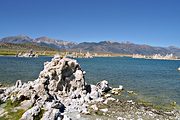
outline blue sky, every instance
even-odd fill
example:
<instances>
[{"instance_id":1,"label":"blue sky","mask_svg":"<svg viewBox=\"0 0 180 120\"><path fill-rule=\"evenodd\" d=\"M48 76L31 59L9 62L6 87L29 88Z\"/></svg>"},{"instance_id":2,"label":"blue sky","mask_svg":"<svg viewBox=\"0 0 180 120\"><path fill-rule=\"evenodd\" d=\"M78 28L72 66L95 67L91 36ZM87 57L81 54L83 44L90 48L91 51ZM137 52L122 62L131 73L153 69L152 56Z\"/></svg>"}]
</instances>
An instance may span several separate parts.
<instances>
[{"instance_id":1,"label":"blue sky","mask_svg":"<svg viewBox=\"0 0 180 120\"><path fill-rule=\"evenodd\" d=\"M72 41L77 42L88 41L92 42L96 42L104 40L120 41L129 41L134 43L143 44L147 44L157 46L168 46L172 45L180 47L180 0L0 0L0 38L8 36L23 34L35 38L35 37L46 36L53 38Z\"/></svg>"}]
</instances>

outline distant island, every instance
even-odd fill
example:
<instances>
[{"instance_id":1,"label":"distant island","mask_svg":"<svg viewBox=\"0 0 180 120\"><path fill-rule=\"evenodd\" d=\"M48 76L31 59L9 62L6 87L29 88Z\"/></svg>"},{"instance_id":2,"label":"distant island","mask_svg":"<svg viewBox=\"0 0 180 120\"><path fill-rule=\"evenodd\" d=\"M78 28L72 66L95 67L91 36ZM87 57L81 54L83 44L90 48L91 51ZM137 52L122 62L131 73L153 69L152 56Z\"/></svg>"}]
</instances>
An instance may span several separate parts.
<instances>
[{"instance_id":1,"label":"distant island","mask_svg":"<svg viewBox=\"0 0 180 120\"><path fill-rule=\"evenodd\" d=\"M168 54L172 54L179 57L180 55L180 48L172 46L168 47L156 47L148 45L141 45L128 42L114 42L110 41L92 42L88 42L76 43L68 41L54 39L46 37L32 38L28 36L23 35L19 35L17 36L13 36L2 38L0 40L0 55L16 55L18 51L19 52L32 49L36 51L41 55L53 55L57 53L58 52L65 52L63 53L70 52L76 52L80 53L80 52L85 54L88 52L91 54L96 54L100 56L119 56L123 55L127 56L131 56L134 54L138 54L142 55L151 56L157 54L164 56Z\"/></svg>"}]
</instances>

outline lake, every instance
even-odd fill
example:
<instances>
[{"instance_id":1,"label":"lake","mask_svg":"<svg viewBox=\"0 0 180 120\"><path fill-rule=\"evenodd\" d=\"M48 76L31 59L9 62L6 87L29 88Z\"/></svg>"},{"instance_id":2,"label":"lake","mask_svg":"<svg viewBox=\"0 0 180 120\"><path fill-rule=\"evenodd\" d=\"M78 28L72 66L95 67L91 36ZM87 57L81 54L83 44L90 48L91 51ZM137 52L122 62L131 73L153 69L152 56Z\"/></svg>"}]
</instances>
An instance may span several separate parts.
<instances>
[{"instance_id":1,"label":"lake","mask_svg":"<svg viewBox=\"0 0 180 120\"><path fill-rule=\"evenodd\" d=\"M166 60L156 60L136 59L125 57L110 57L106 58L96 58L88 59L78 58L77 61L81 64L82 69L86 71L86 81L89 83L96 83L101 80L108 80L111 86L116 87L123 85L126 90L131 90L135 91L138 95L138 97L157 104L162 103L169 103L175 100L180 105L180 72L176 70L180 65L180 61ZM51 57L28 58L24 58L8 57L0 56L0 82L3 83L14 84L16 80L21 79L19 80L25 81L38 79L37 78L41 70L43 70L43 63L46 61L50 61Z\"/></svg>"}]
</instances>

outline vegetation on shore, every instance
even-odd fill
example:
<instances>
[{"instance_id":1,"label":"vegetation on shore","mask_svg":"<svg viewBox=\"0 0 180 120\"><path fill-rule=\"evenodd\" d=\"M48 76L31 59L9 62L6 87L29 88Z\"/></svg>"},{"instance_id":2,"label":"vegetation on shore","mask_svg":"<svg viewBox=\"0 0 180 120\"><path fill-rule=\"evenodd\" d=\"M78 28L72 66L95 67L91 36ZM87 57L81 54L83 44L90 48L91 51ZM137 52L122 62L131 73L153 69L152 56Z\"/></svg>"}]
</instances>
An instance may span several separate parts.
<instances>
[{"instance_id":1,"label":"vegetation on shore","mask_svg":"<svg viewBox=\"0 0 180 120\"><path fill-rule=\"evenodd\" d=\"M3 106L4 104L3 110L4 108L5 113L8 113L3 115L0 117L0 120L19 120L25 111L24 109L15 109L16 106L17 108L20 104L20 101L16 101L12 102L13 101L9 100L5 103L0 105Z\"/></svg>"},{"instance_id":2,"label":"vegetation on shore","mask_svg":"<svg viewBox=\"0 0 180 120\"><path fill-rule=\"evenodd\" d=\"M14 56L19 52L25 52L29 50L16 50L4 49L0 49L0 55L5 56ZM36 53L40 56L53 56L55 54L60 53L60 51L36 51Z\"/></svg>"},{"instance_id":3,"label":"vegetation on shore","mask_svg":"<svg viewBox=\"0 0 180 120\"><path fill-rule=\"evenodd\" d=\"M132 100L129 98L133 97L132 94L128 94L129 97L128 100L122 95L127 91L123 91L125 92L121 94L121 95L117 95L112 97L124 97L121 100L121 98L120 98L115 101L109 101L107 102L109 103L105 104L100 103L96 104L98 109L95 112L90 106L89 108L90 114L96 117L103 116L101 117L105 117L109 119L120 116L123 118L126 117L124 118L131 116L138 117L135 115L139 114L144 119L152 119L152 116L151 117L146 114L149 113L152 115L155 114L157 118L166 119L171 119L175 117L176 116L173 111L180 110L180 106L175 103L177 102L173 102L165 104L157 104L147 101L143 99L136 99ZM106 109L109 111L105 112L102 112L101 109ZM134 118L137 119L139 118Z\"/></svg>"},{"instance_id":4,"label":"vegetation on shore","mask_svg":"<svg viewBox=\"0 0 180 120\"><path fill-rule=\"evenodd\" d=\"M33 50L37 53L39 54L37 55L42 55L42 56L44 55L49 56L50 54L50 56L55 54L59 52L58 50L43 46L39 46L35 44L30 43L22 44L5 43L0 43L0 55L11 55L13 56L20 52L26 52L32 49Z\"/></svg>"},{"instance_id":5,"label":"vegetation on shore","mask_svg":"<svg viewBox=\"0 0 180 120\"><path fill-rule=\"evenodd\" d=\"M41 109L40 113L36 116L34 116L34 120L40 120L42 118L45 111L44 109Z\"/></svg>"}]
</instances>

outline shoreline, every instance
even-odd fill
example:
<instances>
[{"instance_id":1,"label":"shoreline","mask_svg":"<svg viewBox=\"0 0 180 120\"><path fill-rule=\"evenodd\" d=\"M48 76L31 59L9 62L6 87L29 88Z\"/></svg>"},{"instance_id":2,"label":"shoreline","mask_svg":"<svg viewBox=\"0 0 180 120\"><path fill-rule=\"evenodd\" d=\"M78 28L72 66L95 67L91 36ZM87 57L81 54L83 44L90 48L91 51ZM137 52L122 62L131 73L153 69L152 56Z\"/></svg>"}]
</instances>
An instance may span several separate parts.
<instances>
[{"instance_id":1,"label":"shoreline","mask_svg":"<svg viewBox=\"0 0 180 120\"><path fill-rule=\"evenodd\" d=\"M175 108L180 110L180 104L176 103L176 101L174 101L163 103L162 104L156 103L152 101L149 101L144 99L142 99L147 97L143 96L145 97L141 98L143 97L139 98L139 96L141 96L139 93L129 90L125 89L122 89L124 90L119 93L121 94L116 95L112 94L113 98L125 101L130 100L131 100L137 104L142 104L148 107L151 107L158 110L161 109L166 111L167 110ZM3 84L5 83L0 83L0 89L5 89L7 88L15 85L15 83L10 83L12 84L7 83ZM107 94L111 94L109 91Z\"/></svg>"},{"instance_id":2,"label":"shoreline","mask_svg":"<svg viewBox=\"0 0 180 120\"><path fill-rule=\"evenodd\" d=\"M19 114L19 117L16 119L27 120L35 117L42 118L42 120L55 119L55 118L60 119L66 120L77 119L93 119L97 118L104 119L130 119L134 118L141 119L175 119L180 117L180 110L175 102L170 106L166 109L159 106L152 105L151 103L142 100L138 101L133 100L130 98L136 96L136 92L125 90L121 84L118 88L113 88L109 86L108 81L104 80L99 82L95 85L91 84L87 84L84 79L84 75L85 73L80 67L76 60L67 58L61 58L60 56L56 56L49 62L44 62L44 70L40 72L38 79L34 81L30 81L23 83L19 79L14 86L3 88L1 88L0 101L1 99L1 108L0 112L1 114L0 118L4 118L9 119L15 114ZM119 96L123 97L123 93L130 97L128 99L119 98Z\"/></svg>"},{"instance_id":3,"label":"shoreline","mask_svg":"<svg viewBox=\"0 0 180 120\"><path fill-rule=\"evenodd\" d=\"M100 58L106 58L119 57L128 57L134 59L140 59L153 60L159 60L172 61L180 61L180 59L160 59L146 58L134 58L130 55L119 55L117 56L95 56L92 58L81 58L83 59L87 59ZM15 55L0 55L0 57L16 57ZM53 55L39 55L39 57L53 57ZM18 57L19 58L35 58L33 57ZM78 58L74 58L72 59L76 59Z\"/></svg>"},{"instance_id":4,"label":"shoreline","mask_svg":"<svg viewBox=\"0 0 180 120\"><path fill-rule=\"evenodd\" d=\"M132 58L135 59L140 59L153 60L174 60L177 61L175 60L179 61L180 59L159 59L147 58Z\"/></svg>"},{"instance_id":5,"label":"shoreline","mask_svg":"<svg viewBox=\"0 0 180 120\"><path fill-rule=\"evenodd\" d=\"M125 90L119 91L119 94L116 95L111 93L111 91L107 93L105 93L101 96L106 100L104 101L99 101L94 103L90 103L87 108L89 112L87 113L80 113L76 111L66 112L65 111L63 115L67 116L70 118L75 118L71 120L76 120L80 119L85 120L97 119L110 120L123 120L135 118L137 119L148 120L155 119L155 118L160 120L169 119L176 119L180 117L180 106L176 104L170 104L166 106L156 105L150 102L142 100L136 100L128 99L124 98L124 99L118 97L120 96L124 93L122 92L128 92ZM2 113L2 115L0 115L0 119L5 117L1 116L5 114L2 109L4 108L4 107L1 106L5 106L5 109L6 111L6 107L9 103L5 103L0 103L0 113ZM11 104L8 109L14 110L19 109L18 107L22 108L22 104L14 105L13 104L15 103L10 103ZM133 96L130 92L129 96L131 97ZM15 111L13 114L17 114ZM67 119L70 120L72 119Z\"/></svg>"}]
</instances>

